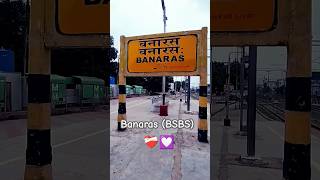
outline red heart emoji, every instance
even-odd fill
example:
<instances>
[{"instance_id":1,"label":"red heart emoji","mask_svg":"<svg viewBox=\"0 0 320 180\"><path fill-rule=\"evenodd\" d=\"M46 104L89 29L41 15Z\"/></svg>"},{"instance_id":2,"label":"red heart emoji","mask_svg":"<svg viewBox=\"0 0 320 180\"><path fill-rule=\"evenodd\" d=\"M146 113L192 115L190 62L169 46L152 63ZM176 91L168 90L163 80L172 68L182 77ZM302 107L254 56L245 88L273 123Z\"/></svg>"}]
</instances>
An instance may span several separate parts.
<instances>
[{"instance_id":1,"label":"red heart emoji","mask_svg":"<svg viewBox=\"0 0 320 180\"><path fill-rule=\"evenodd\" d=\"M158 142L157 137L153 136L144 136L144 140L147 146L152 149L152 148L156 146L157 142Z\"/></svg>"}]
</instances>

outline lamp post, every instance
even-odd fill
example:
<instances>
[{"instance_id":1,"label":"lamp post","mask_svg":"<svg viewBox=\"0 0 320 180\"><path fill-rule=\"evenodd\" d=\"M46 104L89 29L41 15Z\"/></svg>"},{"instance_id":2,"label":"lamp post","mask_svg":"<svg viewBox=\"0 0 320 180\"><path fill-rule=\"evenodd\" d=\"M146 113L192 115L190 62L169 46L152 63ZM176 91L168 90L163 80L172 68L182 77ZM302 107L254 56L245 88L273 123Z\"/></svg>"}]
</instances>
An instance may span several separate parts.
<instances>
[{"instance_id":1,"label":"lamp post","mask_svg":"<svg viewBox=\"0 0 320 180\"><path fill-rule=\"evenodd\" d=\"M226 89L227 89L226 92L225 103L226 101L226 115L224 121L224 126L230 126L231 124L229 117L229 105L230 89L230 68L231 56L234 54L239 54L242 52L231 52L229 53L228 64L228 68L227 77L228 75Z\"/></svg>"},{"instance_id":2,"label":"lamp post","mask_svg":"<svg viewBox=\"0 0 320 180\"><path fill-rule=\"evenodd\" d=\"M165 0L161 0L163 12L163 17L164 29L164 33L166 33L166 24L167 18L166 13L166 9L164 1ZM166 78L164 75L162 78L162 85L163 101L163 105L165 105L165 96L166 90L165 92L166 82Z\"/></svg>"},{"instance_id":3,"label":"lamp post","mask_svg":"<svg viewBox=\"0 0 320 180\"><path fill-rule=\"evenodd\" d=\"M166 99L165 101L166 91L166 78L164 75L162 78L162 96L163 102L161 106L160 104L160 116L168 116L168 105L166 105ZM166 31L166 21L167 19L166 14L166 10L164 0L161 0L163 12L163 16L164 30L164 34Z\"/></svg>"},{"instance_id":4,"label":"lamp post","mask_svg":"<svg viewBox=\"0 0 320 180\"><path fill-rule=\"evenodd\" d=\"M246 56L245 55L245 47L242 47L242 55L240 69L240 135L246 135L246 126L243 125L243 115L244 97L244 90L245 82L244 84L245 78L245 63L248 59L250 57Z\"/></svg>"}]
</instances>

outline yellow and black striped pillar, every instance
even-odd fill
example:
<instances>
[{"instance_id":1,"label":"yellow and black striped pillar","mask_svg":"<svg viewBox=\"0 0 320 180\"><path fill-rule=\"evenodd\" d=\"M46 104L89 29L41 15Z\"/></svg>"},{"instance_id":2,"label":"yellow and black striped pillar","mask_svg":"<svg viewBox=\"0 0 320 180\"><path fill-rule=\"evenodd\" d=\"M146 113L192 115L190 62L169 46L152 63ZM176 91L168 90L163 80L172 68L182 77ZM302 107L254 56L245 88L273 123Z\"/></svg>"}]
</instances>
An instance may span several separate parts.
<instances>
[{"instance_id":1,"label":"yellow and black striped pillar","mask_svg":"<svg viewBox=\"0 0 320 180\"><path fill-rule=\"evenodd\" d=\"M284 177L289 180L294 179L303 179L307 180L310 179L310 122L311 100L311 92L310 94L311 86L311 81L310 77L288 77L286 80L286 105L285 120L286 118L284 153L284 161L283 168L284 172Z\"/></svg>"},{"instance_id":2,"label":"yellow and black striped pillar","mask_svg":"<svg viewBox=\"0 0 320 180\"><path fill-rule=\"evenodd\" d=\"M44 74L29 74L28 79L28 111L27 134L26 163L25 172L25 180L38 179L43 179L47 180L52 178L51 172L52 152L51 142L50 119L50 113L51 109L50 101L51 103L50 92L50 75Z\"/></svg>"},{"instance_id":3,"label":"yellow and black striped pillar","mask_svg":"<svg viewBox=\"0 0 320 180\"><path fill-rule=\"evenodd\" d=\"M126 85L122 84L119 84L119 99L118 116L118 120L117 118L118 126L118 130L121 131L125 130L127 128L121 128L121 122L122 120L126 120Z\"/></svg>"},{"instance_id":4,"label":"yellow and black striped pillar","mask_svg":"<svg viewBox=\"0 0 320 180\"><path fill-rule=\"evenodd\" d=\"M24 179L27 180L33 180L37 179L50 180L52 179L52 170L51 166L52 160L51 133L50 129L52 124L50 120L51 112L50 78L51 65L50 56L50 49L46 49L44 42L45 10L44 6L46 1L40 0L32 0L31 3L29 36L29 59L28 91L27 136L26 161Z\"/></svg>"},{"instance_id":5,"label":"yellow and black striped pillar","mask_svg":"<svg viewBox=\"0 0 320 180\"><path fill-rule=\"evenodd\" d=\"M311 180L311 164L310 166L311 152L310 122L311 100L311 38L312 40L311 31L311 0L302 1L300 0L291 0L290 3L290 30L288 46L288 56L286 86L286 100L285 123L284 161L283 164L283 177L287 180Z\"/></svg>"},{"instance_id":6,"label":"yellow and black striped pillar","mask_svg":"<svg viewBox=\"0 0 320 180\"><path fill-rule=\"evenodd\" d=\"M202 44L200 52L200 79L199 100L199 112L198 131L198 141L201 142L208 142L207 136L208 132L207 113L207 28L205 27L206 28L202 28L201 38Z\"/></svg>"},{"instance_id":7,"label":"yellow and black striped pillar","mask_svg":"<svg viewBox=\"0 0 320 180\"><path fill-rule=\"evenodd\" d=\"M208 131L207 118L207 86L200 86L199 93L199 115L198 132L198 141L201 142L208 142L207 135Z\"/></svg>"},{"instance_id":8,"label":"yellow and black striped pillar","mask_svg":"<svg viewBox=\"0 0 320 180\"><path fill-rule=\"evenodd\" d=\"M119 69L119 81L118 85L119 91L119 99L118 116L117 121L118 129L119 131L123 131L127 128L121 128L121 121L125 120L127 119L126 114L126 80L124 74L125 63L124 60L125 56L124 52L125 42L125 36L121 36L120 39L120 50Z\"/></svg>"}]
</instances>

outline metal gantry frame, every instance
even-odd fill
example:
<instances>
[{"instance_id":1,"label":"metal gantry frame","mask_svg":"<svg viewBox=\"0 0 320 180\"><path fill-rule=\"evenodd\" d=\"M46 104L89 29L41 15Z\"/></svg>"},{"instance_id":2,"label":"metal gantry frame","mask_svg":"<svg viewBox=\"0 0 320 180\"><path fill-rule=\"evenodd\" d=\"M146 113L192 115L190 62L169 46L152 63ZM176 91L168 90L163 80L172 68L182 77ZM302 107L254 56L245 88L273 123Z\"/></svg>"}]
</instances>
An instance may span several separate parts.
<instances>
[{"instance_id":1,"label":"metal gantry frame","mask_svg":"<svg viewBox=\"0 0 320 180\"><path fill-rule=\"evenodd\" d=\"M211 32L211 46L286 46L288 55L287 64L286 91L285 129L284 153L283 168L283 178L287 180L298 179L311 180L310 152L311 154L310 146L311 142L310 133L311 89L311 58L312 36L311 29L312 1L308 0L303 1L299 0L282 0L276 2L277 23L275 29L265 32L251 32L247 33L235 32L225 32L219 33L215 32ZM211 137L213 135L211 130Z\"/></svg>"},{"instance_id":2,"label":"metal gantry frame","mask_svg":"<svg viewBox=\"0 0 320 180\"><path fill-rule=\"evenodd\" d=\"M119 74L119 104L117 121L118 131L123 131L126 129L121 127L121 121L127 120L126 109L126 88L125 90L126 82L126 77L135 77L158 76L200 76L199 108L198 131L198 140L201 142L208 142L207 135L208 131L207 112L207 27L203 27L202 30L192 31L176 32L163 34L159 34L140 36L130 37L120 36L120 51ZM134 73L128 72L128 61L128 42L132 40L143 39L149 39L159 37L170 37L182 35L186 35L188 34L197 35L198 39L197 48L197 65L196 71L190 72L164 72L142 73Z\"/></svg>"}]
</instances>

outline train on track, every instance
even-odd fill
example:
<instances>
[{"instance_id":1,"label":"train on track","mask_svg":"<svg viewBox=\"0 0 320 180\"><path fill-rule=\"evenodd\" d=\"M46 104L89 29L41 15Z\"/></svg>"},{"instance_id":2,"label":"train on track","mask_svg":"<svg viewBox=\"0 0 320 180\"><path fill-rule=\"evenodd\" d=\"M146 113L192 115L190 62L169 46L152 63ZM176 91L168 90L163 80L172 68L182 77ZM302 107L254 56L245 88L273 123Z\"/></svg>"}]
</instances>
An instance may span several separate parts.
<instances>
[{"instance_id":1,"label":"train on track","mask_svg":"<svg viewBox=\"0 0 320 180\"><path fill-rule=\"evenodd\" d=\"M126 85L126 97L130 97L141 96L148 94L147 93L146 89L143 88L143 86L133 85ZM118 98L119 92L119 90L118 85L114 84L111 84L110 86L109 93L109 97L112 99Z\"/></svg>"},{"instance_id":2,"label":"train on track","mask_svg":"<svg viewBox=\"0 0 320 180\"><path fill-rule=\"evenodd\" d=\"M51 103L52 109L64 108L77 106L78 107L95 106L102 105L107 103L107 87L104 80L95 77L79 76L74 76L66 77L58 75L53 74L50 76L51 84ZM11 112L22 111L26 110L28 101L27 96L28 92L27 91L28 88L27 77L23 76L19 73L14 73L0 72L0 112ZM39 84L39 88L42 86Z\"/></svg>"}]
</instances>

